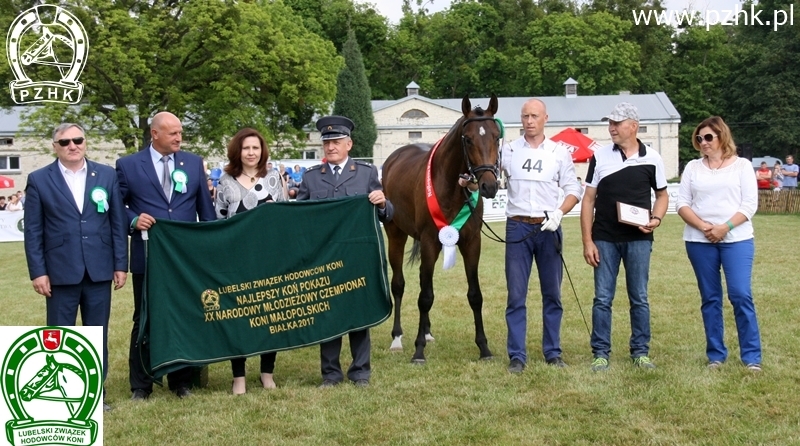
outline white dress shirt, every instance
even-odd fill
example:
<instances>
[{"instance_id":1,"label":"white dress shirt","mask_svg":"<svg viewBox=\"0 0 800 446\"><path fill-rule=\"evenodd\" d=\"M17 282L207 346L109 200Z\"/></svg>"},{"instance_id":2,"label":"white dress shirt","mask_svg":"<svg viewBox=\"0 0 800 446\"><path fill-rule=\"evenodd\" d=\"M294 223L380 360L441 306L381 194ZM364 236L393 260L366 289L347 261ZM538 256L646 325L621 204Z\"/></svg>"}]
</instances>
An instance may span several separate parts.
<instances>
[{"instance_id":1,"label":"white dress shirt","mask_svg":"<svg viewBox=\"0 0 800 446\"><path fill-rule=\"evenodd\" d=\"M557 209L559 204L559 189L563 189L564 195L571 194L580 201L583 190L577 178L571 156L565 147L547 138L537 147L531 147L523 135L518 139L503 145L501 152L501 166L508 178L508 202L506 208L506 216L545 217L545 212L551 212Z\"/></svg>"},{"instance_id":2,"label":"white dress shirt","mask_svg":"<svg viewBox=\"0 0 800 446\"><path fill-rule=\"evenodd\" d=\"M59 168L71 192L80 213L83 211L85 194L87 171L87 164L84 158L82 167L74 172L63 165L59 159L58 164Z\"/></svg>"}]
</instances>

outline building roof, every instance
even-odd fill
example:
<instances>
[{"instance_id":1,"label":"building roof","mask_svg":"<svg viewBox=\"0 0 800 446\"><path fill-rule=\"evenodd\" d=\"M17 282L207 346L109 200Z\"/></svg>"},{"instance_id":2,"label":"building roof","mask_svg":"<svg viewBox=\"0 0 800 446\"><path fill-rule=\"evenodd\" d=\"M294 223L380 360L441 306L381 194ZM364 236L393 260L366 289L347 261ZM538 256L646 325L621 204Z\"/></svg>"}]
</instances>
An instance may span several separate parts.
<instances>
[{"instance_id":1,"label":"building roof","mask_svg":"<svg viewBox=\"0 0 800 446\"><path fill-rule=\"evenodd\" d=\"M549 117L548 125L553 126L565 125L569 126L599 124L602 117L610 113L618 102L630 102L639 109L640 122L659 122L680 123L680 115L665 93L659 92L654 94L634 94L568 97L562 96L538 97L546 104ZM432 99L418 95L412 95L393 100L372 100L372 111L376 112L415 99L452 110L461 114L461 98L441 99ZM507 125L520 124L520 110L529 97L498 97L498 110L497 117ZM0 109L0 135L15 135L19 130L21 122L20 117L23 107L18 105L7 110ZM469 98L473 106L488 107L490 98Z\"/></svg>"},{"instance_id":2,"label":"building roof","mask_svg":"<svg viewBox=\"0 0 800 446\"><path fill-rule=\"evenodd\" d=\"M616 104L623 102L628 102L638 107L640 122L663 122L680 123L680 115L665 93L659 92L654 94L635 94L567 97L563 96L539 97L546 105L549 117L548 124L553 125L567 124L571 125L584 124L599 124L602 117L610 113ZM372 101L372 108L374 112L391 107L412 99L420 100L444 107L460 113L462 99L431 99L417 95L411 95L393 101L387 100ZM525 97L505 97L498 99L498 112L496 116L507 124L520 123L520 111L524 102L531 98ZM487 108L490 98L470 98L473 107L477 105Z\"/></svg>"},{"instance_id":3,"label":"building roof","mask_svg":"<svg viewBox=\"0 0 800 446\"><path fill-rule=\"evenodd\" d=\"M0 109L0 135L8 136L12 136L16 134L21 124L20 114L22 110L22 107L13 107L8 110Z\"/></svg>"}]
</instances>

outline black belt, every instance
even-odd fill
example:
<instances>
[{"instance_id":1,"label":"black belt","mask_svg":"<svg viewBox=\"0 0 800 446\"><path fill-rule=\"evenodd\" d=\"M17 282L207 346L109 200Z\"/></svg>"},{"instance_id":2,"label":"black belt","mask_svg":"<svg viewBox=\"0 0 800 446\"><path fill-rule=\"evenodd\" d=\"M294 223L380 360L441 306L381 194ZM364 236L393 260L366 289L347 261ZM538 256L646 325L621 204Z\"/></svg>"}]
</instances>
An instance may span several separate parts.
<instances>
[{"instance_id":1,"label":"black belt","mask_svg":"<svg viewBox=\"0 0 800 446\"><path fill-rule=\"evenodd\" d=\"M546 218L542 217L537 217L517 216L510 216L509 219L529 224L540 224L544 222Z\"/></svg>"}]
</instances>

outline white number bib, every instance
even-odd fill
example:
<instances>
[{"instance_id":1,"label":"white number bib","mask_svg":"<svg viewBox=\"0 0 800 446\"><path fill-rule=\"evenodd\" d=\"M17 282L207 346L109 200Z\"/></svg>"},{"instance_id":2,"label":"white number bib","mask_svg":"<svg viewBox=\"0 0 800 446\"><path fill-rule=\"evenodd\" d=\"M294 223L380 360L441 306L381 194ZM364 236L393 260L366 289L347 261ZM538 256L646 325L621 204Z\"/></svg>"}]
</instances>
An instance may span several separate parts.
<instances>
[{"instance_id":1,"label":"white number bib","mask_svg":"<svg viewBox=\"0 0 800 446\"><path fill-rule=\"evenodd\" d=\"M511 179L518 180L522 180L543 181L548 182L557 177L558 171L557 158L553 152L545 149L521 150L512 151L512 159L508 170Z\"/></svg>"}]
</instances>

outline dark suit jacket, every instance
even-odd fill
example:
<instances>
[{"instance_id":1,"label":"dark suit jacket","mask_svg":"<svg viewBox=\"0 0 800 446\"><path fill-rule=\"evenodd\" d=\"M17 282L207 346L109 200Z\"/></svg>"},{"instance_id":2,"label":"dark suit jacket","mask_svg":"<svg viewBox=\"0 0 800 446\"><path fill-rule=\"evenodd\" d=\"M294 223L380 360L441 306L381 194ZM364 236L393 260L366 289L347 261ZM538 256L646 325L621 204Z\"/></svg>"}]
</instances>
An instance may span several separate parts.
<instances>
[{"instance_id":1,"label":"dark suit jacket","mask_svg":"<svg viewBox=\"0 0 800 446\"><path fill-rule=\"evenodd\" d=\"M111 167L98 164L87 160L87 173L83 209L79 210L68 186L58 166L57 161L28 175L26 190L27 195L24 218L25 247L30 279L48 274L51 285L72 285L80 283L87 271L92 281L112 281L114 271L127 271L128 244L125 212L115 172ZM102 187L107 192L109 209L104 213L97 212L97 206L91 199L91 191L97 187Z\"/></svg>"},{"instance_id":2,"label":"dark suit jacket","mask_svg":"<svg viewBox=\"0 0 800 446\"><path fill-rule=\"evenodd\" d=\"M382 190L382 186L378 176L377 168L373 164L349 158L340 175L338 182L334 179L334 174L327 163L314 166L305 171L296 199L301 200L313 200L361 195L366 195L375 190ZM378 216L381 221L391 221L394 211L393 205L387 198L384 209L378 209Z\"/></svg>"},{"instance_id":3,"label":"dark suit jacket","mask_svg":"<svg viewBox=\"0 0 800 446\"><path fill-rule=\"evenodd\" d=\"M127 220L129 229L134 218L145 212L156 219L166 219L180 221L195 222L198 218L202 221L216 221L216 216L211 198L207 188L206 174L203 168L202 157L180 150L174 154L175 167L187 173L188 178L186 194L173 191L171 201L167 200L160 183L148 148L117 160L116 169L123 201L127 206ZM145 254L141 231L133 230L131 240L130 272L137 274L145 274Z\"/></svg>"}]
</instances>

